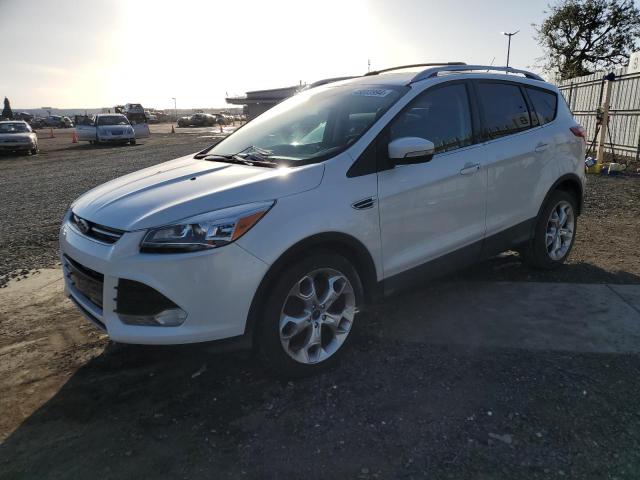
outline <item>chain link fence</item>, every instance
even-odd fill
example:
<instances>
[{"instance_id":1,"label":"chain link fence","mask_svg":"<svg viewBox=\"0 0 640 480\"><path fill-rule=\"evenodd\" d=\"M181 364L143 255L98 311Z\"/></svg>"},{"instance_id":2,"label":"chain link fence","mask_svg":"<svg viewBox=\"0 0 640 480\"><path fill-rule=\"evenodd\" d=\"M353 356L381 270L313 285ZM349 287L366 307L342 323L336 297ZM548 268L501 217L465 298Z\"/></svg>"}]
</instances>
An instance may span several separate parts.
<instances>
[{"instance_id":1,"label":"chain link fence","mask_svg":"<svg viewBox=\"0 0 640 480\"><path fill-rule=\"evenodd\" d=\"M615 157L640 158L640 72L626 74L626 67L615 70L616 79L612 86L609 116L609 129L605 151ZM593 143L597 130L597 110L602 104L604 92L604 83L603 78L606 74L602 72L559 82L558 86L576 119L586 130L589 144L597 145L597 141ZM595 155L595 151L590 152Z\"/></svg>"}]
</instances>

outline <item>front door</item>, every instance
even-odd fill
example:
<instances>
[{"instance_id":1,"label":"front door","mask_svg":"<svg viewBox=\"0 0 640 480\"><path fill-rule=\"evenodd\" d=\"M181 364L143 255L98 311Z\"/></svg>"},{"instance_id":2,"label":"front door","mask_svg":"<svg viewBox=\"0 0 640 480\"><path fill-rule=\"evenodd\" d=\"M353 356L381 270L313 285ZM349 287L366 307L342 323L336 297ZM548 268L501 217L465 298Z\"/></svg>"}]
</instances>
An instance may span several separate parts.
<instances>
[{"instance_id":1,"label":"front door","mask_svg":"<svg viewBox=\"0 0 640 480\"><path fill-rule=\"evenodd\" d=\"M384 276L388 278L450 253L451 264L460 264L453 253L464 256L464 263L478 259L485 230L487 174L483 164L480 145L473 145L473 132L468 87L465 82L442 84L431 88L417 97L392 122L388 128L388 141L404 137L419 137L432 141L436 148L432 159L424 163L397 166L379 173L378 188Z\"/></svg>"},{"instance_id":2,"label":"front door","mask_svg":"<svg viewBox=\"0 0 640 480\"><path fill-rule=\"evenodd\" d=\"M85 141L92 141L96 140L96 127L94 121L85 116L86 117L76 117L76 124L75 129L78 136L78 140Z\"/></svg>"}]
</instances>

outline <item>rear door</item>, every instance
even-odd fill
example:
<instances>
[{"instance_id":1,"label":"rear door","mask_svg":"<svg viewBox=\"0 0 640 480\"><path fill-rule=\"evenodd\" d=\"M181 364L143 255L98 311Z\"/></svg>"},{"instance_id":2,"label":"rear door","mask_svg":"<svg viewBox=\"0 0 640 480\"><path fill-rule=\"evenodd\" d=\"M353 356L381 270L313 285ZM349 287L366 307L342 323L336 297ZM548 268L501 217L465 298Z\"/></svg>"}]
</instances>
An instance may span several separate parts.
<instances>
[{"instance_id":1,"label":"rear door","mask_svg":"<svg viewBox=\"0 0 640 480\"><path fill-rule=\"evenodd\" d=\"M536 194L537 186L545 175L554 174L556 169L552 163L553 157L553 140L548 138L548 129L541 128L538 118L532 114L525 91L525 85L515 82L492 80L476 80L475 84L480 112L483 122L483 135L485 140L483 152L488 172L487 207L487 236L489 237L511 228L515 229L508 240L512 243L518 243L518 235L527 237L528 229L540 206L540 201Z\"/></svg>"},{"instance_id":2,"label":"rear door","mask_svg":"<svg viewBox=\"0 0 640 480\"><path fill-rule=\"evenodd\" d=\"M478 258L485 230L486 172L483 165L481 148L474 141L474 123L470 102L469 82L448 82L428 89L411 102L390 124L386 141L404 137L419 137L432 141L436 148L435 156L428 162L410 165L399 165L378 174L380 220L384 273L387 278L453 252L460 253L446 262L445 268L472 261Z\"/></svg>"}]
</instances>

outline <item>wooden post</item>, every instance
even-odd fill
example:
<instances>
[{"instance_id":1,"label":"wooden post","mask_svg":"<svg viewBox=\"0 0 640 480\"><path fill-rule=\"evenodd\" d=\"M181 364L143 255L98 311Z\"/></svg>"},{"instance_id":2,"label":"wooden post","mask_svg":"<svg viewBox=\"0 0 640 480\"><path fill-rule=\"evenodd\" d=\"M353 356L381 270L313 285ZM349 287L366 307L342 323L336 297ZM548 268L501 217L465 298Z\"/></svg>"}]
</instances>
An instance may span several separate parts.
<instances>
[{"instance_id":1,"label":"wooden post","mask_svg":"<svg viewBox=\"0 0 640 480\"><path fill-rule=\"evenodd\" d=\"M600 127L597 154L597 163L601 165L604 161L605 146L609 120L609 113L611 93L613 81L609 80L605 80L605 87L604 100L602 106L602 121Z\"/></svg>"}]
</instances>

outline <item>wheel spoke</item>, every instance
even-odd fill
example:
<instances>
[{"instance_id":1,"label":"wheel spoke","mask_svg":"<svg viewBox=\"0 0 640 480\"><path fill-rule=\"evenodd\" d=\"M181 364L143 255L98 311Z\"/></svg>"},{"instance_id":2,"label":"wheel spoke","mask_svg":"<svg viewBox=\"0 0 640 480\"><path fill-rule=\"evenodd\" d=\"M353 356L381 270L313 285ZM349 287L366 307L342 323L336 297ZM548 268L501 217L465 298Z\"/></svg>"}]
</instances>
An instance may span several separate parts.
<instances>
[{"instance_id":1,"label":"wheel spoke","mask_svg":"<svg viewBox=\"0 0 640 480\"><path fill-rule=\"evenodd\" d=\"M566 210L568 208L565 206L560 206L559 209L558 223L560 227L564 227L566 225L568 217Z\"/></svg>"},{"instance_id":2,"label":"wheel spoke","mask_svg":"<svg viewBox=\"0 0 640 480\"><path fill-rule=\"evenodd\" d=\"M325 309L329 309L337 299L341 296L344 291L347 281L345 277L341 276L334 276L327 279L328 285L327 291L323 297L320 301L320 303Z\"/></svg>"},{"instance_id":3,"label":"wheel spoke","mask_svg":"<svg viewBox=\"0 0 640 480\"><path fill-rule=\"evenodd\" d=\"M571 239L573 232L570 230L565 228L561 228L559 231L559 236L563 238L564 239Z\"/></svg>"},{"instance_id":4,"label":"wheel spoke","mask_svg":"<svg viewBox=\"0 0 640 480\"><path fill-rule=\"evenodd\" d=\"M555 235L556 234L547 232L546 234L546 238L545 240L547 248L551 246L553 244L555 237Z\"/></svg>"}]
</instances>

